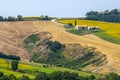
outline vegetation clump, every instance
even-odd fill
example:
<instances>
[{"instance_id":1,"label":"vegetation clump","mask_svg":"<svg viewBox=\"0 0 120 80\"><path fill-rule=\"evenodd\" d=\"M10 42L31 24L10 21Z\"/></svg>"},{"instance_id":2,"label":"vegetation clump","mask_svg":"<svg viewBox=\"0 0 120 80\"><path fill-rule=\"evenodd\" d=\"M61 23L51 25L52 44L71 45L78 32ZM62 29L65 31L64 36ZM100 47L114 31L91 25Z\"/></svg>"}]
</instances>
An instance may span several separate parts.
<instances>
[{"instance_id":1,"label":"vegetation clump","mask_svg":"<svg viewBox=\"0 0 120 80\"><path fill-rule=\"evenodd\" d=\"M40 40L40 39L37 34L34 34L30 35L27 39L26 38L24 42L26 43L24 44L35 43Z\"/></svg>"},{"instance_id":2,"label":"vegetation clump","mask_svg":"<svg viewBox=\"0 0 120 80\"><path fill-rule=\"evenodd\" d=\"M59 51L60 50L64 47L66 47L64 45L57 41L52 42L54 41L48 41L47 44L50 49L55 52Z\"/></svg>"},{"instance_id":3,"label":"vegetation clump","mask_svg":"<svg viewBox=\"0 0 120 80\"><path fill-rule=\"evenodd\" d=\"M0 53L0 58L8 59L15 60L20 60L20 57L19 56L11 55L6 55L1 52Z\"/></svg>"},{"instance_id":4,"label":"vegetation clump","mask_svg":"<svg viewBox=\"0 0 120 80\"><path fill-rule=\"evenodd\" d=\"M73 24L71 23L69 23L63 26L67 29L74 28Z\"/></svg>"},{"instance_id":5,"label":"vegetation clump","mask_svg":"<svg viewBox=\"0 0 120 80\"><path fill-rule=\"evenodd\" d=\"M11 64L13 72L14 70L15 72L18 68L18 63L20 62L16 61L12 61Z\"/></svg>"},{"instance_id":6,"label":"vegetation clump","mask_svg":"<svg viewBox=\"0 0 120 80\"><path fill-rule=\"evenodd\" d=\"M108 10L102 12L92 11L91 11L87 13L86 14L87 18L86 16L86 19L91 20L105 21L108 22L115 22L119 23L120 21L120 11L117 9L115 9L110 11Z\"/></svg>"},{"instance_id":7,"label":"vegetation clump","mask_svg":"<svg viewBox=\"0 0 120 80\"><path fill-rule=\"evenodd\" d=\"M64 72L60 71L55 71L57 72L54 72L50 74L45 73L43 72L39 72L34 79L31 79L33 80L120 80L120 76L118 74L114 73L110 73L106 75L102 75L98 77L94 76L96 75L86 76L79 76L78 73L76 73L65 71ZM28 76L24 76L23 74L23 76L18 78L12 74L8 75L6 75L2 72L0 72L0 80L31 80L29 77Z\"/></svg>"}]
</instances>

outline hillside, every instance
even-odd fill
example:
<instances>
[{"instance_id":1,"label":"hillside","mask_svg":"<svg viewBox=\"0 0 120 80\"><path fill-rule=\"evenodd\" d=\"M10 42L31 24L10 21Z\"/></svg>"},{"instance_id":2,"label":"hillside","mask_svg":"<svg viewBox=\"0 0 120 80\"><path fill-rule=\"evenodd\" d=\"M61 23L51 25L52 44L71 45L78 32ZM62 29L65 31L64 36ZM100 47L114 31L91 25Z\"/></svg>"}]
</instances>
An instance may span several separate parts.
<instances>
[{"instance_id":1,"label":"hillside","mask_svg":"<svg viewBox=\"0 0 120 80\"><path fill-rule=\"evenodd\" d=\"M59 41L64 44L81 44L83 46L92 46L98 49L96 50L99 51L106 55L108 63L102 66L96 67L90 66L86 68L85 69L85 70L89 70L94 72L105 73L111 71L117 72L118 73L120 72L119 67L120 67L119 63L120 57L119 53L120 45L114 44L110 42L103 40L99 38L94 35L90 34L89 35L81 36L76 35L66 32L62 24L49 22L50 21L23 21L21 22L1 22L0 25L0 34L1 32L0 41L1 45L0 46L0 51L1 51L7 54L15 54L21 56L23 60L28 60L30 58L30 54L26 51L23 44L23 40L29 36L29 35L33 33L48 32L50 33L52 37L51 39L55 41Z\"/></svg>"},{"instance_id":2,"label":"hillside","mask_svg":"<svg viewBox=\"0 0 120 80\"><path fill-rule=\"evenodd\" d=\"M95 51L96 49L94 47L82 46L79 44L73 44L75 43L67 44L62 44L56 41L52 41L51 39L52 37L50 33L46 32L41 32L39 33L30 35L29 37L25 39L24 44L26 45L24 45L26 49L29 53L30 54L32 55L30 61L43 63L55 65L66 67L74 69L78 69L80 70L85 67L89 66L94 67L99 67L105 65L107 62L106 55L102 54L101 52Z\"/></svg>"},{"instance_id":3,"label":"hillside","mask_svg":"<svg viewBox=\"0 0 120 80\"><path fill-rule=\"evenodd\" d=\"M33 27L25 22L0 22L0 45L1 43L0 47L0 51L5 53L8 54L17 55L21 57L23 58L21 59L27 60L29 59L29 55L26 50L25 50L23 46L23 42L24 38L28 36L30 34L36 31Z\"/></svg>"}]
</instances>

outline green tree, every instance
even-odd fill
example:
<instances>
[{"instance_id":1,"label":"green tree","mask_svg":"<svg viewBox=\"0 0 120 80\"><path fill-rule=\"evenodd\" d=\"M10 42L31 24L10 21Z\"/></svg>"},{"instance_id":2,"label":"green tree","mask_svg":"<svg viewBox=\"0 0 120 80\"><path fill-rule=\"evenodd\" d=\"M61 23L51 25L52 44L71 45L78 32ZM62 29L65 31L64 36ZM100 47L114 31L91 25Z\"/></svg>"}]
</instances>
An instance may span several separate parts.
<instances>
[{"instance_id":1,"label":"green tree","mask_svg":"<svg viewBox=\"0 0 120 80\"><path fill-rule=\"evenodd\" d=\"M56 41L52 42L54 41L48 41L47 44L50 49L55 52L56 52L64 47L65 46L60 43L61 42Z\"/></svg>"},{"instance_id":2,"label":"green tree","mask_svg":"<svg viewBox=\"0 0 120 80\"><path fill-rule=\"evenodd\" d=\"M46 16L45 15L44 20L50 20L48 16Z\"/></svg>"},{"instance_id":3,"label":"green tree","mask_svg":"<svg viewBox=\"0 0 120 80\"><path fill-rule=\"evenodd\" d=\"M17 17L18 21L22 21L23 19L22 15L18 15Z\"/></svg>"},{"instance_id":4,"label":"green tree","mask_svg":"<svg viewBox=\"0 0 120 80\"><path fill-rule=\"evenodd\" d=\"M4 21L7 21L7 18L5 16Z\"/></svg>"},{"instance_id":5,"label":"green tree","mask_svg":"<svg viewBox=\"0 0 120 80\"><path fill-rule=\"evenodd\" d=\"M4 21L4 19L1 15L0 17L0 21Z\"/></svg>"},{"instance_id":6,"label":"green tree","mask_svg":"<svg viewBox=\"0 0 120 80\"><path fill-rule=\"evenodd\" d=\"M18 68L18 61L12 61L11 64L12 67L11 67L13 71L16 71Z\"/></svg>"},{"instance_id":7,"label":"green tree","mask_svg":"<svg viewBox=\"0 0 120 80\"><path fill-rule=\"evenodd\" d=\"M119 9L115 9L110 11L108 10L100 12L92 11L86 13L86 17L87 15L86 19L91 20L97 20L101 21L114 22L120 22L120 16L119 18L120 12L120 11L117 10Z\"/></svg>"},{"instance_id":8,"label":"green tree","mask_svg":"<svg viewBox=\"0 0 120 80\"><path fill-rule=\"evenodd\" d=\"M8 21L15 21L15 18L10 16L8 17Z\"/></svg>"}]
</instances>

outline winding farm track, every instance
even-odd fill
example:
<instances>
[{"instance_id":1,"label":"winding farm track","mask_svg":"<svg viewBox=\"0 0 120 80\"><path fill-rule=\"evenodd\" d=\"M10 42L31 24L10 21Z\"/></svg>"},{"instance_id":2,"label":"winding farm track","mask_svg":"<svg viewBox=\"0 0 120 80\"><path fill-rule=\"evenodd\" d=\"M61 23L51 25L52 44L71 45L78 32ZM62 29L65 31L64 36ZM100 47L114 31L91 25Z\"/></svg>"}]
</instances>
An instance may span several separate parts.
<instances>
[{"instance_id":1,"label":"winding farm track","mask_svg":"<svg viewBox=\"0 0 120 80\"><path fill-rule=\"evenodd\" d=\"M7 53L13 53L15 54L23 57L23 59L29 59L29 53L27 53L23 46L23 42L24 38L31 34L32 33L41 31L50 32L52 35L52 40L56 40L61 42L65 44L72 43L78 43L85 46L92 46L98 49L96 50L99 51L106 55L107 55L108 64L92 69L94 70L90 69L94 72L99 72L103 73L107 72L112 71L116 72L120 74L120 45L114 44L107 41L101 39L96 36L91 34L83 36L80 36L69 33L65 30L62 24L50 22L51 21L24 21L20 22L1 22L0 25L0 51Z\"/></svg>"}]
</instances>

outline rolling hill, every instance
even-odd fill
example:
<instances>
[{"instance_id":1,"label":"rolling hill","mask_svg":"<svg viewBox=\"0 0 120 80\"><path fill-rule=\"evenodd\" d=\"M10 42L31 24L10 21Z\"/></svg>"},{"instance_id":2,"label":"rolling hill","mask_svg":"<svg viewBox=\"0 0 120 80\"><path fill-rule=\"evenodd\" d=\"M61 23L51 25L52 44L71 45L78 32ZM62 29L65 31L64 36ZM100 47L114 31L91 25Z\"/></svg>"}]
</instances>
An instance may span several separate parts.
<instances>
[{"instance_id":1,"label":"rolling hill","mask_svg":"<svg viewBox=\"0 0 120 80\"><path fill-rule=\"evenodd\" d=\"M100 73L105 73L113 71L113 72L120 73L119 66L120 68L120 64L119 60L120 56L119 48L120 50L120 45L116 44L103 40L96 36L91 34L86 35L82 36L75 35L70 33L66 32L65 27L64 29L63 24L50 22L51 21L24 21L20 22L1 22L0 25L0 43L1 43L0 47L0 51L5 53L8 54L12 54L17 55L23 58L21 59L27 61L30 59L30 53L26 51L26 50L23 43L24 39L28 37L30 34L44 32L48 32L50 33L52 37L51 39L54 41L59 41L64 44L80 44L84 46L92 46L98 49L96 50L99 51L106 55L108 63L98 67L89 66L85 68L86 71L90 71ZM44 34L43 35L44 37Z\"/></svg>"}]
</instances>

